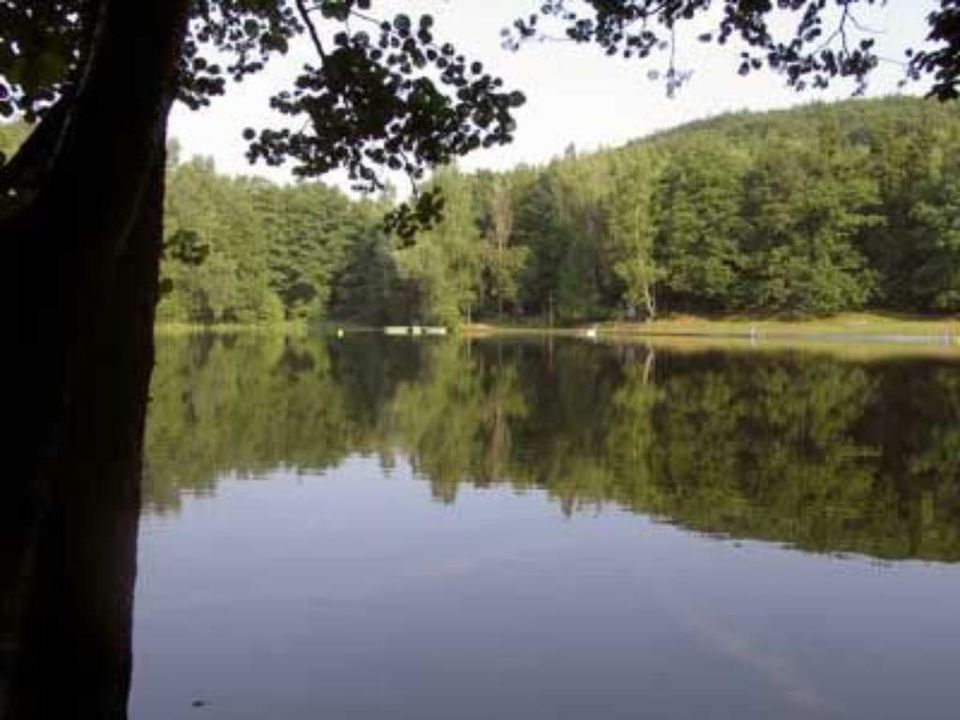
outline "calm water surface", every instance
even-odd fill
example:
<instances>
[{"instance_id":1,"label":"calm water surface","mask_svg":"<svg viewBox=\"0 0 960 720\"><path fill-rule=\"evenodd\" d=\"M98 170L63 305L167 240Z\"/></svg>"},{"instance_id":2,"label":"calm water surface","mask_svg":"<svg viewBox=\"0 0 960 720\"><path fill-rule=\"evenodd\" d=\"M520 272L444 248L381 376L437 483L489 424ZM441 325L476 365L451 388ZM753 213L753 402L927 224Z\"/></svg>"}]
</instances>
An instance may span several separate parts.
<instances>
[{"instance_id":1,"label":"calm water surface","mask_svg":"<svg viewBox=\"0 0 960 720\"><path fill-rule=\"evenodd\" d=\"M179 718L478 718L960 718L960 360L899 358L850 361L810 352L719 352L536 341L412 342L371 337L338 343L255 337L161 339L148 430L147 482L136 602L132 717L145 720Z\"/></svg>"}]
</instances>

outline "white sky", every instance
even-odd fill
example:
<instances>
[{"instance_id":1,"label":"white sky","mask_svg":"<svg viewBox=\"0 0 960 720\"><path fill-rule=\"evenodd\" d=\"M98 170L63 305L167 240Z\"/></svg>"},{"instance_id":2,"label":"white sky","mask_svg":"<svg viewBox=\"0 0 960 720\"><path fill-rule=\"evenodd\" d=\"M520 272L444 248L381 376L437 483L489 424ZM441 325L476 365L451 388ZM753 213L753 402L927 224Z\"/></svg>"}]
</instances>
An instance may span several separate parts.
<instances>
[{"instance_id":1,"label":"white sky","mask_svg":"<svg viewBox=\"0 0 960 720\"><path fill-rule=\"evenodd\" d=\"M686 27L678 31L678 67L695 71L692 78L673 99L667 98L663 84L647 80L647 70L666 67L665 54L637 62L607 57L596 47L554 42L532 43L514 53L500 48L500 30L516 17L534 11L540 0L374 0L372 14L388 18L399 12L435 15L437 39L452 41L468 58L481 60L489 70L503 77L507 87L523 90L528 103L516 113L518 128L513 145L479 151L460 161L462 169L505 169L520 163L539 164L559 155L571 141L579 151L619 145L658 130L730 111L781 108L814 101L850 97L852 85L839 83L826 92L809 91L799 94L787 88L783 78L764 70L743 79L736 72L739 47L732 44L724 47L696 42L696 35L706 28ZM305 44L286 57L275 60L268 70L230 89L227 95L199 113L177 106L171 118L171 134L180 140L185 158L195 154L213 156L219 171L233 174L259 174L281 182L290 179L287 171L249 165L244 157L243 127L279 126L286 120L270 112L266 101L275 90L288 86L304 61L311 60ZM876 32L878 54L901 61L904 47L921 45L926 33L925 15L937 4L932 0L890 0L886 8L859 8L857 18ZM871 80L868 97L894 94L904 69L893 63L883 63ZM339 177L330 176L324 180L346 187ZM924 88L910 84L906 92L919 93Z\"/></svg>"}]
</instances>

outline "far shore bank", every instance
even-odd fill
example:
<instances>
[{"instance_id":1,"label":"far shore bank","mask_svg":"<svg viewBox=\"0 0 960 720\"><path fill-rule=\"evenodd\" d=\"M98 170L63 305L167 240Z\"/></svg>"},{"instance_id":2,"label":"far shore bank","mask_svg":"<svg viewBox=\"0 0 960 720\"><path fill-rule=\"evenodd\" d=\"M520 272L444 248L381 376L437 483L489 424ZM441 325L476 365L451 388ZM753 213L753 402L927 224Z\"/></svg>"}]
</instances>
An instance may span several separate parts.
<instances>
[{"instance_id":1,"label":"far shore bank","mask_svg":"<svg viewBox=\"0 0 960 720\"><path fill-rule=\"evenodd\" d=\"M686 316L667 317L650 322L599 322L552 328L506 323L474 323L461 326L460 333L470 336L527 333L552 334L561 336L650 337L729 338L762 340L821 340L919 343L924 342L960 346L960 316L935 317L888 315L861 313L818 318L790 319L762 317L708 317Z\"/></svg>"},{"instance_id":2,"label":"far shore bank","mask_svg":"<svg viewBox=\"0 0 960 720\"><path fill-rule=\"evenodd\" d=\"M885 346L904 350L925 348L952 355L960 353L960 316L939 317L890 315L860 313L817 318L794 319L728 316L722 317L671 316L651 322L600 322L551 327L514 323L477 323L463 324L450 334L466 338L540 336L579 338L626 342L642 342L704 344L762 345L770 348L813 343L825 346ZM210 324L156 323L155 333L160 336L176 335L253 333L286 335L382 333L385 328L364 326L328 320L314 325L300 320L266 324L240 324L226 323Z\"/></svg>"},{"instance_id":3,"label":"far shore bank","mask_svg":"<svg viewBox=\"0 0 960 720\"><path fill-rule=\"evenodd\" d=\"M161 336L176 335L209 334L260 333L265 334L307 335L310 329L308 323L304 321L284 321L272 323L199 323L157 322L154 326L154 333Z\"/></svg>"}]
</instances>

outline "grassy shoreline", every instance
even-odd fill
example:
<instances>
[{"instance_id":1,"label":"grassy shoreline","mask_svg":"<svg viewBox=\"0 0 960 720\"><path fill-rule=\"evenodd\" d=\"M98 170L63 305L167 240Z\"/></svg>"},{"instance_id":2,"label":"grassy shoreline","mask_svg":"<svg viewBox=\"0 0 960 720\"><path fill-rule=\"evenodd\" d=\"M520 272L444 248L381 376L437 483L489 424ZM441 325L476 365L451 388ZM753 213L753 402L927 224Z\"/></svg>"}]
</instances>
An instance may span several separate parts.
<instances>
[{"instance_id":1,"label":"grassy shoreline","mask_svg":"<svg viewBox=\"0 0 960 720\"><path fill-rule=\"evenodd\" d=\"M857 313L849 313L830 317L802 319L738 316L709 317L683 316L668 317L651 322L610 322L584 323L576 326L551 328L509 324L486 324L478 323L461 326L461 332L466 335L529 333L580 336L590 332L600 336L741 338L752 339L844 339L857 340L900 339L904 341L930 339L950 344L960 340L960 316L935 317Z\"/></svg>"},{"instance_id":2,"label":"grassy shoreline","mask_svg":"<svg viewBox=\"0 0 960 720\"><path fill-rule=\"evenodd\" d=\"M285 321L273 323L213 323L209 324L199 323L159 322L154 324L154 334L162 336L177 335L210 334L222 334L226 335L240 333L278 334L304 336L308 334L310 329L308 323L304 321Z\"/></svg>"},{"instance_id":3,"label":"grassy shoreline","mask_svg":"<svg viewBox=\"0 0 960 720\"><path fill-rule=\"evenodd\" d=\"M519 340L541 338L586 338L594 341L668 349L673 352L698 353L714 350L740 352L774 352L795 351L814 352L854 361L888 360L893 357L941 359L953 362L960 360L960 317L937 318L858 314L800 320L736 317L708 318L684 316L668 318L651 323L611 322L554 328L515 324L498 325L479 323L461 325L453 335L466 339L509 337ZM213 324L157 323L155 333L159 336L183 336L205 334L231 334L292 335L298 337L334 335L341 327L348 336L363 333L382 334L383 328L331 322L312 324L301 321L270 324Z\"/></svg>"},{"instance_id":4,"label":"grassy shoreline","mask_svg":"<svg viewBox=\"0 0 960 720\"><path fill-rule=\"evenodd\" d=\"M734 315L712 317L683 315L666 317L652 322L607 321L550 327L521 323L466 323L459 326L456 333L469 337L514 334L580 337L695 338L767 340L808 340L917 342L926 341L960 347L960 316L920 316L861 313L847 313L828 317L794 319ZM304 335L313 332L330 333L341 327L348 332L380 332L381 328L329 321L311 324L301 319L274 323L217 323L213 324L157 322L153 329L159 335L252 333Z\"/></svg>"}]
</instances>

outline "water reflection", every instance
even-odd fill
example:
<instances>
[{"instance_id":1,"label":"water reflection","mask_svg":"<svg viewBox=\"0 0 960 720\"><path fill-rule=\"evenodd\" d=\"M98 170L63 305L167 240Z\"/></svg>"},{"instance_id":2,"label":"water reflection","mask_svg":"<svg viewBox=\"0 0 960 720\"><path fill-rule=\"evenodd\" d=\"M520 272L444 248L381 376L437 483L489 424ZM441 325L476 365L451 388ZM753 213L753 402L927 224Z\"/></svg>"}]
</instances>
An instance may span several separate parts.
<instances>
[{"instance_id":1,"label":"water reflection","mask_svg":"<svg viewBox=\"0 0 960 720\"><path fill-rule=\"evenodd\" d=\"M428 483L435 498L453 503L462 485L544 489L566 514L608 503L704 533L774 541L810 551L860 553L886 559L960 560L960 364L941 359L899 359L858 362L803 352L744 353L535 341L409 342L372 336L327 344L290 338L237 337L163 338L159 344L148 427L145 502L154 513L175 513L184 494L212 494L224 474L255 477L281 467L304 472L334 467L355 454L373 455L387 471L403 456Z\"/></svg>"}]
</instances>

